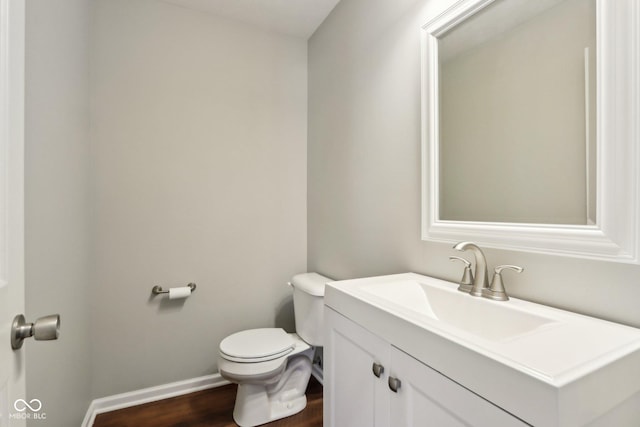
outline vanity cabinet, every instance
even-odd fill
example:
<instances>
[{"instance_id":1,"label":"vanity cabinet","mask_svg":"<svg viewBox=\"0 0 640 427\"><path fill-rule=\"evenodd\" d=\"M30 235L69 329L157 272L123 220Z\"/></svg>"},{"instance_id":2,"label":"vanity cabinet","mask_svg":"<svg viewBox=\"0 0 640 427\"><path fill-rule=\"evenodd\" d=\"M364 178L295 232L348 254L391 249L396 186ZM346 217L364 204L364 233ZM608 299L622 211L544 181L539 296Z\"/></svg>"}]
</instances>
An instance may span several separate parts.
<instances>
[{"instance_id":1,"label":"vanity cabinet","mask_svg":"<svg viewBox=\"0 0 640 427\"><path fill-rule=\"evenodd\" d=\"M323 349L324 391L324 427L357 427L361 426L374 427L390 425L389 416L389 390L385 381L391 358L391 349L387 342L332 310L325 307L325 344ZM379 377L373 372L374 364L380 368Z\"/></svg>"},{"instance_id":2,"label":"vanity cabinet","mask_svg":"<svg viewBox=\"0 0 640 427\"><path fill-rule=\"evenodd\" d=\"M329 308L325 306L324 388L324 427L397 427L428 426L447 427L462 426L493 427L526 426L527 424L412 357L361 326Z\"/></svg>"}]
</instances>

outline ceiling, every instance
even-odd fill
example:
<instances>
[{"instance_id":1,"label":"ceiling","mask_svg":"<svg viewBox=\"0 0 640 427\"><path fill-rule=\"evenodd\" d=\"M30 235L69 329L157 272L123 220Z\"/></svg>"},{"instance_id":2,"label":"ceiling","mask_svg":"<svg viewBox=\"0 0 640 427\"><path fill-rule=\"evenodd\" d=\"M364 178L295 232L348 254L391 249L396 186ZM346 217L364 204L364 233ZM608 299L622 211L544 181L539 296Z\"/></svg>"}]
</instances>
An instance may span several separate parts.
<instances>
[{"instance_id":1,"label":"ceiling","mask_svg":"<svg viewBox=\"0 0 640 427\"><path fill-rule=\"evenodd\" d=\"M273 31L297 37L308 39L340 0L163 0L182 7L222 16L240 21Z\"/></svg>"}]
</instances>

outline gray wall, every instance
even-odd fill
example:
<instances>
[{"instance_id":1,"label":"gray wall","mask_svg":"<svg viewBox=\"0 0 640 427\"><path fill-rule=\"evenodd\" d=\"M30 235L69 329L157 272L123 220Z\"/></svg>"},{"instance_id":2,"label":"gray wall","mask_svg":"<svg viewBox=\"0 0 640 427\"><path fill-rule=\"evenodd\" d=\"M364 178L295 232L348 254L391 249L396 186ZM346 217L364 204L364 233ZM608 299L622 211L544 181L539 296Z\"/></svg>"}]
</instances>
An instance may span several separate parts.
<instances>
[{"instance_id":1,"label":"gray wall","mask_svg":"<svg viewBox=\"0 0 640 427\"><path fill-rule=\"evenodd\" d=\"M454 0L342 0L309 41L308 218L308 268L338 279L412 271L454 281L459 280L460 266L448 261L448 256L454 254L450 245L420 241L420 28L428 19L445 10ZM490 265L517 264L527 268L522 275L506 278L508 290L514 296L640 327L640 311L637 303L640 299L640 266L498 250L486 250Z\"/></svg>"},{"instance_id":2,"label":"gray wall","mask_svg":"<svg viewBox=\"0 0 640 427\"><path fill-rule=\"evenodd\" d=\"M151 0L95 0L93 9L91 59L91 124L95 260L93 273L94 291L91 298L93 397L98 397L215 373L218 343L229 333L248 328L278 325L293 329L291 290L284 284L293 275L306 270L306 153L307 61L305 40L272 34L232 21ZM179 286L196 281L198 290L187 300L177 301L149 297L152 285Z\"/></svg>"},{"instance_id":3,"label":"gray wall","mask_svg":"<svg viewBox=\"0 0 640 427\"><path fill-rule=\"evenodd\" d=\"M47 314L61 313L61 336L57 342L26 342L23 348L27 355L27 397L41 399L47 417L46 426L79 426L90 400L89 391L91 378L87 300L89 287L88 170L89 91L88 86L88 38L89 4L87 0L29 0L26 4L26 81L25 118L26 122L25 195L25 219L26 317L29 322ZM32 421L30 425L42 425L44 421Z\"/></svg>"}]
</instances>

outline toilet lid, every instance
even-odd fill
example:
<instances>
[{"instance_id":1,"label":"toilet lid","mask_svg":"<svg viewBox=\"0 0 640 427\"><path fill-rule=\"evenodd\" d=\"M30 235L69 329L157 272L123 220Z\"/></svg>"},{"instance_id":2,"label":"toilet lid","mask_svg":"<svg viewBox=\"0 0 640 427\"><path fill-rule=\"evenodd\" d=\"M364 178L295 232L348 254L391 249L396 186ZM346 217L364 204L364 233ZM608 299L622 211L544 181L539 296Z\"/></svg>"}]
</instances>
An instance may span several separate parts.
<instances>
[{"instance_id":1,"label":"toilet lid","mask_svg":"<svg viewBox=\"0 0 640 427\"><path fill-rule=\"evenodd\" d=\"M280 357L292 351L295 346L294 339L281 328L262 328L242 331L231 335L222 340L220 344L220 352L224 355L229 356L234 359L243 359L254 360L258 359L267 360L270 358Z\"/></svg>"}]
</instances>

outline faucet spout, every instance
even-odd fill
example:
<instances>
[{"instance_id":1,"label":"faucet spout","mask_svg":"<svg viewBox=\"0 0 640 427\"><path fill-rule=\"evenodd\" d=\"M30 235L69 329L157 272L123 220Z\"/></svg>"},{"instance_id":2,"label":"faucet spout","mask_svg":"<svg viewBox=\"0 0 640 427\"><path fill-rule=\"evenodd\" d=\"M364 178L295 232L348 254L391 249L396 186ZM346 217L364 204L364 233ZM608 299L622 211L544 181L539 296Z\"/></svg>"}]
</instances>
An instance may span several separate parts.
<instances>
[{"instance_id":1,"label":"faucet spout","mask_svg":"<svg viewBox=\"0 0 640 427\"><path fill-rule=\"evenodd\" d=\"M474 296L482 296L482 292L484 288L488 288L488 276L486 259L481 249L475 244L471 242L460 242L453 247L454 250L463 251L469 250L474 254L475 260L475 268L473 284L470 294Z\"/></svg>"}]
</instances>

